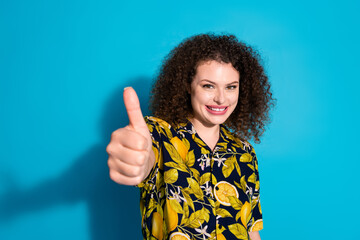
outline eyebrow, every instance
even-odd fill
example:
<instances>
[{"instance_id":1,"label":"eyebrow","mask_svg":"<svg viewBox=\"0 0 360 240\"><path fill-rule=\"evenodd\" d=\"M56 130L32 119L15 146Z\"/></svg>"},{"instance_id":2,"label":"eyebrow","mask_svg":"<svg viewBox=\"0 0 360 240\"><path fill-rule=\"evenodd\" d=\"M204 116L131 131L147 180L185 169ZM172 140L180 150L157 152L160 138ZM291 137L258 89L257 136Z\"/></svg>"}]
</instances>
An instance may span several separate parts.
<instances>
[{"instance_id":1,"label":"eyebrow","mask_svg":"<svg viewBox=\"0 0 360 240\"><path fill-rule=\"evenodd\" d=\"M216 83L210 80L206 79L203 79L199 82L206 81L215 85L216 85ZM238 84L239 84L239 81L236 81L232 82L227 84L227 85Z\"/></svg>"}]
</instances>

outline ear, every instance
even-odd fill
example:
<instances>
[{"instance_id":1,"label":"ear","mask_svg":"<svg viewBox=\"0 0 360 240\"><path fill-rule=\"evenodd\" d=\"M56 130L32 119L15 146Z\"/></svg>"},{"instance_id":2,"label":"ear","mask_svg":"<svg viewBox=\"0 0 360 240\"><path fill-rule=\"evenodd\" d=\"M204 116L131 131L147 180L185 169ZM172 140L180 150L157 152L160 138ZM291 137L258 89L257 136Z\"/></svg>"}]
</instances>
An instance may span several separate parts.
<instances>
[{"instance_id":1,"label":"ear","mask_svg":"<svg viewBox=\"0 0 360 240\"><path fill-rule=\"evenodd\" d=\"M190 96L191 94L191 82L189 85L187 82L186 87L186 91Z\"/></svg>"},{"instance_id":2,"label":"ear","mask_svg":"<svg viewBox=\"0 0 360 240\"><path fill-rule=\"evenodd\" d=\"M189 95L191 95L191 86L187 86L186 90Z\"/></svg>"}]
</instances>

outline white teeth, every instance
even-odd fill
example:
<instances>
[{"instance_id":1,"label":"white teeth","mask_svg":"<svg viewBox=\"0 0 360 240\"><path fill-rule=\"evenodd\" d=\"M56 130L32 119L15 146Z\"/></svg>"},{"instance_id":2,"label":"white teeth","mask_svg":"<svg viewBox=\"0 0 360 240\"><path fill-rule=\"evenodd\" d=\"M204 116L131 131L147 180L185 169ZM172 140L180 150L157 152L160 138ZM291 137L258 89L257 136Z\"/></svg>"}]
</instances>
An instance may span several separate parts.
<instances>
[{"instance_id":1,"label":"white teeth","mask_svg":"<svg viewBox=\"0 0 360 240\"><path fill-rule=\"evenodd\" d=\"M209 109L212 109L210 110L221 112L219 111L223 111L227 108L213 108L209 107Z\"/></svg>"}]
</instances>

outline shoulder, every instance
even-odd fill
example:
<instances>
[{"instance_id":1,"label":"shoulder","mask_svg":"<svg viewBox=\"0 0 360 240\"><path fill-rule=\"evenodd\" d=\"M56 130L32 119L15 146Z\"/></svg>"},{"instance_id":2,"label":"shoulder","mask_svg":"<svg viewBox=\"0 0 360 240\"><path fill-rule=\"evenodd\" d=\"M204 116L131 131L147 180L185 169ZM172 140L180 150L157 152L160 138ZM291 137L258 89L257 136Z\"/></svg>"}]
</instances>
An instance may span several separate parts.
<instances>
[{"instance_id":1,"label":"shoulder","mask_svg":"<svg viewBox=\"0 0 360 240\"><path fill-rule=\"evenodd\" d=\"M165 137L169 139L171 139L172 138L174 129L172 127L169 123L159 118L152 116L145 116L144 119L146 123L151 134L153 135L155 134L159 136L160 138Z\"/></svg>"},{"instance_id":2,"label":"shoulder","mask_svg":"<svg viewBox=\"0 0 360 240\"><path fill-rule=\"evenodd\" d=\"M253 146L246 140L240 138L231 131L224 125L221 125L221 134L223 134L223 137L227 139L228 141L234 143L232 144L239 148L240 148L246 152L255 154L255 151Z\"/></svg>"},{"instance_id":3,"label":"shoulder","mask_svg":"<svg viewBox=\"0 0 360 240\"><path fill-rule=\"evenodd\" d=\"M144 119L147 124L160 126L162 127L171 128L171 125L167 122L166 121L156 117L152 116L145 116Z\"/></svg>"},{"instance_id":4,"label":"shoulder","mask_svg":"<svg viewBox=\"0 0 360 240\"><path fill-rule=\"evenodd\" d=\"M188 123L186 122L179 123L176 125L175 126L165 120L159 118L154 116L145 116L144 119L147 125L155 125L159 127L169 129L173 129L176 131L178 131L180 129L186 129L186 128L188 125Z\"/></svg>"}]
</instances>

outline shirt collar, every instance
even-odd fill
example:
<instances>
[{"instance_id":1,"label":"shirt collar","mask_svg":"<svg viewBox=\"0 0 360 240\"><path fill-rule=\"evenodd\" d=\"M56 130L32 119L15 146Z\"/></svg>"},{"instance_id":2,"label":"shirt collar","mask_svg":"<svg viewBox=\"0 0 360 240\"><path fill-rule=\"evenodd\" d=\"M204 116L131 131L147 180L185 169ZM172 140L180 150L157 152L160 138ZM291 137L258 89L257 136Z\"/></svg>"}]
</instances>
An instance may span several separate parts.
<instances>
[{"instance_id":1,"label":"shirt collar","mask_svg":"<svg viewBox=\"0 0 360 240\"><path fill-rule=\"evenodd\" d=\"M226 147L223 145L225 144L219 145L219 143L226 143L230 141L228 140L232 140L233 136L232 134L224 124L220 124L220 131L219 138L217 144L218 149ZM189 119L187 119L187 122L182 124L179 124L177 130L179 132L183 132L186 134L191 134L189 135L196 134L197 139L198 138L201 139L201 138L197 133L193 125Z\"/></svg>"}]
</instances>

